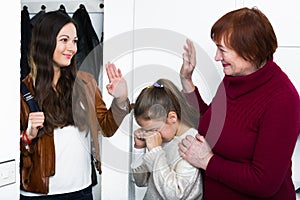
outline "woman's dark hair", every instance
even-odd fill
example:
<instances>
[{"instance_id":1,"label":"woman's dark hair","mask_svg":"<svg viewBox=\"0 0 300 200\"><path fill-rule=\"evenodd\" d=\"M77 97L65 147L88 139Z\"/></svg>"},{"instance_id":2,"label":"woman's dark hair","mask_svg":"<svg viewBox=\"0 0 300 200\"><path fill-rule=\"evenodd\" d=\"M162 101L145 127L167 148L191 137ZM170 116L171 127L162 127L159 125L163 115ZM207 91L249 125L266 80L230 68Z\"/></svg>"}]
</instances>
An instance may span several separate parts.
<instances>
[{"instance_id":1,"label":"woman's dark hair","mask_svg":"<svg viewBox=\"0 0 300 200\"><path fill-rule=\"evenodd\" d=\"M169 112L172 111L176 112L179 120L183 123L190 127L198 128L199 118L200 114L190 106L187 102L185 98L176 86L176 85L169 80L165 79L159 79L154 85L144 88L138 96L134 105L134 115L136 119L140 119L147 120L155 119L166 120Z\"/></svg>"},{"instance_id":2,"label":"woman's dark hair","mask_svg":"<svg viewBox=\"0 0 300 200\"><path fill-rule=\"evenodd\" d=\"M45 117L44 128L40 131L47 133L51 133L54 128L74 124L72 113L72 92L77 72L75 57L73 57L69 66L61 68L61 74L56 86L53 89L53 81L54 71L53 67L54 63L53 58L53 54L56 47L56 38L60 30L68 23L72 23L76 26L76 22L64 12L58 10L45 13L35 24L32 31L32 35L29 54L29 63L31 67L31 74L35 88L35 98L41 111L44 111Z\"/></svg>"},{"instance_id":3,"label":"woman's dark hair","mask_svg":"<svg viewBox=\"0 0 300 200\"><path fill-rule=\"evenodd\" d=\"M217 43L220 43L222 39L223 39L226 46L236 51L238 55L242 57L246 60L254 64L255 66L260 67L263 63L272 58L278 46L276 36L272 26L267 17L258 9L254 7L255 8L243 8L232 11L228 13L223 16L212 26L210 35L213 41Z\"/></svg>"}]
</instances>

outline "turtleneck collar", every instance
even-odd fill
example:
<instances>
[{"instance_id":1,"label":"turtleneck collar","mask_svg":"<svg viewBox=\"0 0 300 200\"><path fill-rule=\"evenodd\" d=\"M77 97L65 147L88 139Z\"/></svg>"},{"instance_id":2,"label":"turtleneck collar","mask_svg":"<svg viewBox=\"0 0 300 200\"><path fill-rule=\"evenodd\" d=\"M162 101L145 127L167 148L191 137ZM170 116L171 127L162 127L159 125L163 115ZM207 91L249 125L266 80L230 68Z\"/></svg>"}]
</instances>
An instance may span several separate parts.
<instances>
[{"instance_id":1,"label":"turtleneck collar","mask_svg":"<svg viewBox=\"0 0 300 200\"><path fill-rule=\"evenodd\" d=\"M244 76L229 76L225 75L223 81L226 91L227 97L234 99L239 97L247 93L248 93L264 84L270 80L274 74L276 70L280 69L279 68L276 63L275 64L271 58L262 68L251 74Z\"/></svg>"}]
</instances>

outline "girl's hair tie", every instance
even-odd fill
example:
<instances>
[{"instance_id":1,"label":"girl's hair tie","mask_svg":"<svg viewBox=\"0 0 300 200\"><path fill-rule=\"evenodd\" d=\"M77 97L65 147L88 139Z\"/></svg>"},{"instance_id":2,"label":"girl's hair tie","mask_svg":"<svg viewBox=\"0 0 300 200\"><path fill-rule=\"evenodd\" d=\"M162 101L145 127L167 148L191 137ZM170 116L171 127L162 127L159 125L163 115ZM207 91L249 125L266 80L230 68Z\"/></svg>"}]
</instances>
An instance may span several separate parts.
<instances>
[{"instance_id":1,"label":"girl's hair tie","mask_svg":"<svg viewBox=\"0 0 300 200\"><path fill-rule=\"evenodd\" d=\"M148 88L153 88L151 87L159 88L163 88L164 86L163 85L156 82L154 83L152 83L154 84L147 87Z\"/></svg>"}]
</instances>

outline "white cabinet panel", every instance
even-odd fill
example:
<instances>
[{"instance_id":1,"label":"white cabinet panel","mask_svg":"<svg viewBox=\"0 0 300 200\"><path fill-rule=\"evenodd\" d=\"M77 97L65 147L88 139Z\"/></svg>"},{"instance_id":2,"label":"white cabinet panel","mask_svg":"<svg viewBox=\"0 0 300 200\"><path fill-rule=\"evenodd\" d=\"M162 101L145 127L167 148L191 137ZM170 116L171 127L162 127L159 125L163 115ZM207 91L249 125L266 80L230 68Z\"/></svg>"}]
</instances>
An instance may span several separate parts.
<instances>
[{"instance_id":1,"label":"white cabinet panel","mask_svg":"<svg viewBox=\"0 0 300 200\"><path fill-rule=\"evenodd\" d=\"M133 78L129 76L132 72L133 55L132 57L133 43L134 0L128 0L124 1L116 0L110 0L105 2L104 11L104 25L103 60L104 64L110 61L116 64L117 67L121 69L123 75L127 81L129 87L131 84ZM131 132L129 123L131 115L128 115L124 120L118 131L111 138L102 138L102 170L103 172L101 176L101 199L109 200L122 199L135 199L129 197L132 196L129 181L129 164L131 155L129 151L131 148ZM109 82L104 69L103 84L104 82L103 93L104 100L109 107L112 97L107 92L105 85ZM132 91L131 87L128 91Z\"/></svg>"},{"instance_id":2,"label":"white cabinet panel","mask_svg":"<svg viewBox=\"0 0 300 200\"><path fill-rule=\"evenodd\" d=\"M235 1L231 1L215 0L202 2L197 0L181 1L183 0L163 0L165 1L157 0L140 0L135 2L135 29L148 28L166 29L187 37L198 43L203 48L207 51L209 55L213 55L216 47L210 38L210 28L217 19L227 12L235 8ZM182 46L183 42L179 41L178 45Z\"/></svg>"},{"instance_id":3,"label":"white cabinet panel","mask_svg":"<svg viewBox=\"0 0 300 200\"><path fill-rule=\"evenodd\" d=\"M215 21L226 13L234 9L238 6L236 1L229 1L215 0L203 2L196 0L183 1L179 0L154 0L150 1L146 0L140 0L135 2L134 31L135 29L135 48L140 48L140 42L146 44L152 51L156 51L156 55L149 56L149 52L146 51L135 54L135 67L143 66L143 62L149 64L160 64L166 67L171 67L174 72L179 72L182 60L181 56L183 52L183 47L186 38L191 39L195 44L197 52L197 67L194 80L202 93L207 93L204 98L209 102L214 94L217 85L223 74L219 72L219 64L214 61L216 47L210 36L210 31L211 27ZM156 74L157 77L165 77L169 75L158 72ZM170 56L159 56L160 53L162 55L167 52ZM140 34L144 31L143 35Z\"/></svg>"},{"instance_id":4,"label":"white cabinet panel","mask_svg":"<svg viewBox=\"0 0 300 200\"><path fill-rule=\"evenodd\" d=\"M298 142L297 140L296 148L295 148L292 160L292 176L294 183L296 189L300 188L300 170L299 172L300 166L300 137L298 137ZM299 199L300 195L299 193L297 199Z\"/></svg>"},{"instance_id":5,"label":"white cabinet panel","mask_svg":"<svg viewBox=\"0 0 300 200\"><path fill-rule=\"evenodd\" d=\"M118 1L120 0L110 0L106 2L105 1L104 11L105 15L104 22L105 35L106 39L108 39L120 33L133 30L133 24L134 4L134 0Z\"/></svg>"},{"instance_id":6,"label":"white cabinet panel","mask_svg":"<svg viewBox=\"0 0 300 200\"><path fill-rule=\"evenodd\" d=\"M299 27L300 23L300 17L299 13L300 1L298 0L274 1L249 0L244 0L244 6L251 7L255 6L259 8L268 18L271 22L277 36L278 42L280 46L296 46L300 47L300 37L299 39L300 31Z\"/></svg>"},{"instance_id":7,"label":"white cabinet panel","mask_svg":"<svg viewBox=\"0 0 300 200\"><path fill-rule=\"evenodd\" d=\"M300 52L300 47L298 48L291 48L279 47L275 53L274 56L274 60L289 77L295 86L298 91L299 95L300 93L300 71L299 62L295 61L299 58Z\"/></svg>"},{"instance_id":8,"label":"white cabinet panel","mask_svg":"<svg viewBox=\"0 0 300 200\"><path fill-rule=\"evenodd\" d=\"M108 61L116 60L125 53L131 51L133 48L133 33L134 11L134 0L118 1L120 0L110 0L106 2L105 1L104 12L105 13L104 20L104 64Z\"/></svg>"}]
</instances>

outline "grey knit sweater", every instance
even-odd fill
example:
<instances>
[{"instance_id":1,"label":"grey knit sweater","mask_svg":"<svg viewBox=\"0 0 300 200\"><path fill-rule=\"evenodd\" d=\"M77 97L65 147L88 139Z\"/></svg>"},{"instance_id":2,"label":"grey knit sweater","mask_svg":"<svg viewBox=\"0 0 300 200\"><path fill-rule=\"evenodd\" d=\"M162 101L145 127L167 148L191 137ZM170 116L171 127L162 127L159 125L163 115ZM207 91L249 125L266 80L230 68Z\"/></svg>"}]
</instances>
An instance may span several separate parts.
<instances>
[{"instance_id":1,"label":"grey knit sweater","mask_svg":"<svg viewBox=\"0 0 300 200\"><path fill-rule=\"evenodd\" d=\"M178 150L178 144L182 139L188 135L196 136L197 130L191 128L184 134L178 137L176 135L173 140L167 143L163 143L162 146L154 148L150 151L146 151L146 148L142 154L140 149L136 150L136 152L140 151L140 155L132 162L131 166L135 183L138 187L147 187L146 194L145 192L144 200L158 200L162 199L169 200L175 200L179 199L183 200L198 199L202 199L202 194L203 190L202 181L200 170L194 167L180 157Z\"/></svg>"}]
</instances>

